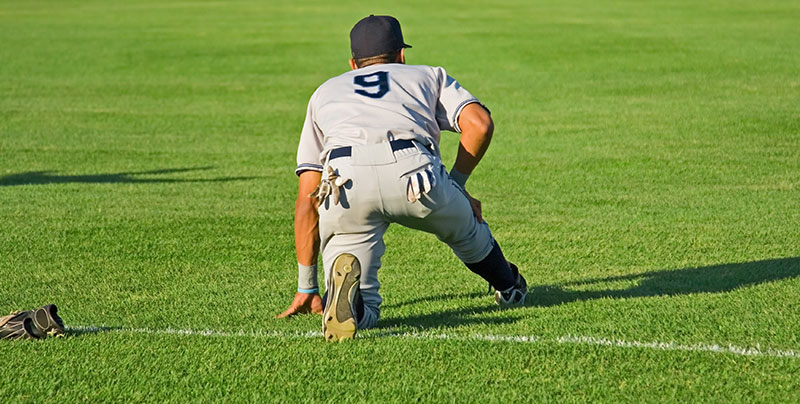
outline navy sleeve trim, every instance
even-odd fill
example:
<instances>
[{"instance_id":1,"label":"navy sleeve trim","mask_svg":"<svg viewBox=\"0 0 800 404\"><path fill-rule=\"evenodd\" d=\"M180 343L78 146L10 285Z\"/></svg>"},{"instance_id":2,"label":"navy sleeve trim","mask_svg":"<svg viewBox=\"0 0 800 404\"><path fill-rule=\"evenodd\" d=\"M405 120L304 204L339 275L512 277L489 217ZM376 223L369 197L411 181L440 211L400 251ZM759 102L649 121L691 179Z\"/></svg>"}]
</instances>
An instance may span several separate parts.
<instances>
[{"instance_id":1,"label":"navy sleeve trim","mask_svg":"<svg viewBox=\"0 0 800 404\"><path fill-rule=\"evenodd\" d=\"M315 164L308 163L304 163L299 165L298 165L295 171L295 174L299 176L302 172L307 171L315 171L322 172L323 170L323 166Z\"/></svg>"},{"instance_id":2,"label":"navy sleeve trim","mask_svg":"<svg viewBox=\"0 0 800 404\"><path fill-rule=\"evenodd\" d=\"M473 98L468 100L463 101L457 108L453 118L452 126L457 133L461 133L461 129L458 124L458 119L463 109L468 105L472 103L477 103L482 106L484 105L476 98ZM488 107L487 110L488 112Z\"/></svg>"}]
</instances>

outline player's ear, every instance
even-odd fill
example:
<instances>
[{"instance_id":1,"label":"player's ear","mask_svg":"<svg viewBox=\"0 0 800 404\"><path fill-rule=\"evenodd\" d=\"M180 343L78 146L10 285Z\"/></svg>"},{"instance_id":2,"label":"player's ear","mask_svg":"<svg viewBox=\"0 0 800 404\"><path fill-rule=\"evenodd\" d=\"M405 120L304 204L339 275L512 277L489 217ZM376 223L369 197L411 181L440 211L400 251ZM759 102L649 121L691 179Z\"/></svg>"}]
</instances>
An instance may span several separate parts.
<instances>
[{"instance_id":1,"label":"player's ear","mask_svg":"<svg viewBox=\"0 0 800 404\"><path fill-rule=\"evenodd\" d=\"M399 63L405 64L406 60L405 59L405 55L404 48L401 48L399 53L398 60Z\"/></svg>"},{"instance_id":2,"label":"player's ear","mask_svg":"<svg viewBox=\"0 0 800 404\"><path fill-rule=\"evenodd\" d=\"M350 66L352 70L354 70L358 69L358 65L357 67L355 60L352 58L350 58L349 61Z\"/></svg>"}]
</instances>

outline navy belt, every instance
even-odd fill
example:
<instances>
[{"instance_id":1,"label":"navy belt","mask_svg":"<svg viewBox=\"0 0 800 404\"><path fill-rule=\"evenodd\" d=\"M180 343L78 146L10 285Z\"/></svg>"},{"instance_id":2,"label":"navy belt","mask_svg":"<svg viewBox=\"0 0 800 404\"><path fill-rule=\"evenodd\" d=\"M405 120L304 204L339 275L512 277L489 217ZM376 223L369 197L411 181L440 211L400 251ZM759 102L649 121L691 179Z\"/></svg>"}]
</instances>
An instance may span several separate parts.
<instances>
[{"instance_id":1,"label":"navy belt","mask_svg":"<svg viewBox=\"0 0 800 404\"><path fill-rule=\"evenodd\" d=\"M328 160L331 160L342 157L347 157L351 156L352 152L352 146L345 146L339 148L333 149L329 154ZM402 139L400 140L394 140L389 142L391 147L392 151L396 151L404 149L409 148L415 147L415 141ZM429 152L433 153L432 147L429 145L425 145L425 147Z\"/></svg>"}]
</instances>

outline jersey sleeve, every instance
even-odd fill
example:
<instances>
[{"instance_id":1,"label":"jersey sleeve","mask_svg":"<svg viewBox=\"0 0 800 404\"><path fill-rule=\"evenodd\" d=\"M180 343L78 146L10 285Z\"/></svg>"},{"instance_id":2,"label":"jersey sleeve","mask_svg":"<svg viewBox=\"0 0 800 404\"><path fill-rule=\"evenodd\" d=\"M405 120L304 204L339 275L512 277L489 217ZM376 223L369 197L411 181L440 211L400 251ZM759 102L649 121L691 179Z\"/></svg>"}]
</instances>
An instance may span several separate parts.
<instances>
[{"instance_id":1,"label":"jersey sleeve","mask_svg":"<svg viewBox=\"0 0 800 404\"><path fill-rule=\"evenodd\" d=\"M321 156L323 148L323 134L315 122L313 102L315 97L313 95L309 102L305 119L299 142L297 156L297 166L295 172L298 176L304 171L317 171L321 172L323 169L323 163L321 160Z\"/></svg>"},{"instance_id":2,"label":"jersey sleeve","mask_svg":"<svg viewBox=\"0 0 800 404\"><path fill-rule=\"evenodd\" d=\"M446 130L458 132L461 131L458 125L458 117L465 106L471 103L480 103L480 101L468 91L464 88L441 67L436 67L436 73L439 83L440 91L435 113L437 122L441 130Z\"/></svg>"}]
</instances>

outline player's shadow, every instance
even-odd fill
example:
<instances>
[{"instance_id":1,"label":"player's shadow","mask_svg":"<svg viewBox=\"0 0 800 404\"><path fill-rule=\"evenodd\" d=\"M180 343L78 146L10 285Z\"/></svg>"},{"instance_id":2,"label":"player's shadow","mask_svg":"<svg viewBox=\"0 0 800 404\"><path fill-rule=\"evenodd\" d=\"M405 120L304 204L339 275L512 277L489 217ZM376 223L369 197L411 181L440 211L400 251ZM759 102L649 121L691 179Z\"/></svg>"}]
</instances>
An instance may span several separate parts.
<instances>
[{"instance_id":1,"label":"player's shadow","mask_svg":"<svg viewBox=\"0 0 800 404\"><path fill-rule=\"evenodd\" d=\"M607 298L623 299L708 293L722 293L745 287L800 277L800 257L791 257L740 263L647 272L638 274L593 278L567 283L547 285L535 285L534 279L528 279L529 289L525 307L549 307L579 301ZM402 327L425 328L460 327L478 323L487 324L513 323L521 317L512 313L525 308L510 309L500 318L483 315L503 309L492 305L490 297L484 293L475 292L467 295L449 294L419 298L397 304L395 308L453 299L487 297L477 305L426 314L391 318L381 322L381 327Z\"/></svg>"},{"instance_id":2,"label":"player's shadow","mask_svg":"<svg viewBox=\"0 0 800 404\"><path fill-rule=\"evenodd\" d=\"M535 286L530 288L526 305L543 307L554 306L572 302L606 298L639 298L659 296L670 296L705 293L722 293L745 287L794 278L800 276L800 257L792 257L740 263L734 263L710 266L648 272L635 274L595 278L560 284Z\"/></svg>"},{"instance_id":3,"label":"player's shadow","mask_svg":"<svg viewBox=\"0 0 800 404\"><path fill-rule=\"evenodd\" d=\"M389 303L381 305L382 309L393 309L401 307L416 305L422 303L426 303L440 301L449 301L459 299L474 299L491 295L486 290L483 292L476 292L478 291L455 293L449 293L432 296L423 296L403 301Z\"/></svg>"},{"instance_id":4,"label":"player's shadow","mask_svg":"<svg viewBox=\"0 0 800 404\"><path fill-rule=\"evenodd\" d=\"M221 182L251 180L259 177L227 177L205 178L176 178L162 177L163 175L210 170L214 167L196 167L194 168L181 168L99 174L73 175L60 175L53 171L32 171L0 176L0 186L35 185L77 183L92 183L96 184L113 183L164 183Z\"/></svg>"},{"instance_id":5,"label":"player's shadow","mask_svg":"<svg viewBox=\"0 0 800 404\"><path fill-rule=\"evenodd\" d=\"M453 328L467 326L477 324L485 324L496 325L513 323L517 321L516 316L505 315L496 317L486 315L506 310L498 306L488 303L492 301L493 297L486 293L481 293L480 296L485 297L484 304L474 305L461 308L404 316L387 318L379 321L379 327L387 329L412 327L414 329L449 328ZM439 295L431 298L430 300L443 300L447 299L447 295Z\"/></svg>"}]
</instances>

